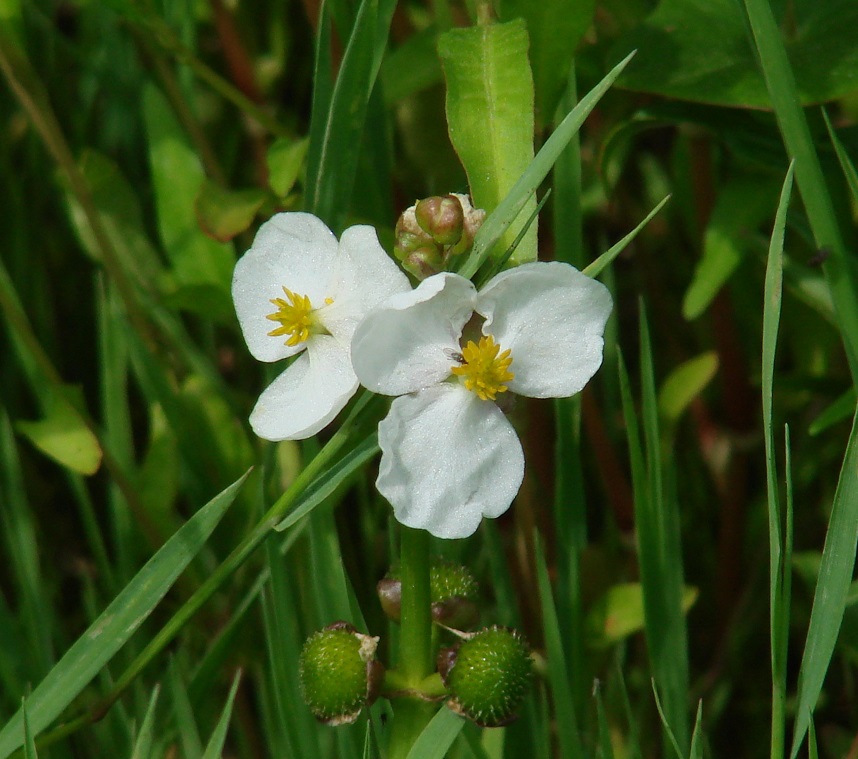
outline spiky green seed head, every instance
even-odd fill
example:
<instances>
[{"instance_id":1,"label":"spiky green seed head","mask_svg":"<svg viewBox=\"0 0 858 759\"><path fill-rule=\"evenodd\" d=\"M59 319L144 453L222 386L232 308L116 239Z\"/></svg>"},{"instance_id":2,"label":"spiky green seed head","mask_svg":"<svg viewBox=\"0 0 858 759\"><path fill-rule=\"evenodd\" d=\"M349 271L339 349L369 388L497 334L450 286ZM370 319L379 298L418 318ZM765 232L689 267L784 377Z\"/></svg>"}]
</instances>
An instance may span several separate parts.
<instances>
[{"instance_id":1,"label":"spiky green seed head","mask_svg":"<svg viewBox=\"0 0 858 759\"><path fill-rule=\"evenodd\" d=\"M516 718L516 711L526 693L532 678L532 664L529 647L521 635L516 631L505 627L494 626L472 634L452 649L442 649L438 659L438 669L450 695L447 706L454 711L485 727L495 727L507 724Z\"/></svg>"},{"instance_id":2,"label":"spiky green seed head","mask_svg":"<svg viewBox=\"0 0 858 759\"><path fill-rule=\"evenodd\" d=\"M379 638L361 634L347 622L337 622L315 633L305 642L299 661L299 677L304 700L316 718L329 725L350 724L356 720L362 708L373 701L383 674L383 666L374 658Z\"/></svg>"}]
</instances>

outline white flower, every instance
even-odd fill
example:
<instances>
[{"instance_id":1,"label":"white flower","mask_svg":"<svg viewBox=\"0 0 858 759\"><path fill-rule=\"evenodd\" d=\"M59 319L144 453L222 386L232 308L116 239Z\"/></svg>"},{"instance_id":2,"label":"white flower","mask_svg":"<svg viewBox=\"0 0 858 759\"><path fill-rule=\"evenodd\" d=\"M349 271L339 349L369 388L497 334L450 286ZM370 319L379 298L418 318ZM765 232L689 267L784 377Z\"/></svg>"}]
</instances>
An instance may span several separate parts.
<instances>
[{"instance_id":1,"label":"white flower","mask_svg":"<svg viewBox=\"0 0 858 759\"><path fill-rule=\"evenodd\" d=\"M524 467L523 450L514 430L494 400L505 391L536 398L567 397L579 392L601 365L604 328L613 304L608 289L565 263L528 263L495 276L478 294L471 282L453 273L441 273L425 279L414 291L396 294L366 317L356 330L352 345L352 361L360 383L375 392L396 396L387 417L379 424L379 444L382 451L377 487L392 505L397 519L406 526L422 528L441 538L462 538L474 533L483 517L497 517L508 509L522 482Z\"/></svg>"},{"instance_id":2,"label":"white flower","mask_svg":"<svg viewBox=\"0 0 858 759\"><path fill-rule=\"evenodd\" d=\"M380 247L374 228L360 225L345 230L339 243L333 233L316 217L306 213L279 213L261 226L252 245L234 268L232 292L238 319L250 351L259 361L272 362L300 354L261 395L249 419L256 435L269 440L303 439L317 433L336 416L356 391L358 383L350 361L350 344L355 328L368 311L389 296L411 289L406 277Z\"/></svg>"}]
</instances>

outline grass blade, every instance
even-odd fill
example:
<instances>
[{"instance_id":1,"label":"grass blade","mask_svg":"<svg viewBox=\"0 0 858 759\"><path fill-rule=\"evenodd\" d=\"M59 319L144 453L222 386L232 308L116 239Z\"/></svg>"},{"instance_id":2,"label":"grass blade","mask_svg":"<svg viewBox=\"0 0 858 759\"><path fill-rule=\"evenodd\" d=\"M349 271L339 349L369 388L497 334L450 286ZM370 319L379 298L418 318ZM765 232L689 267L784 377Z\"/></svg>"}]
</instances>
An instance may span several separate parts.
<instances>
[{"instance_id":1,"label":"grass blade","mask_svg":"<svg viewBox=\"0 0 858 759\"><path fill-rule=\"evenodd\" d=\"M413 745L407 756L407 759L443 759L465 725L465 720L447 708L441 708L423 730Z\"/></svg>"},{"instance_id":2,"label":"grass blade","mask_svg":"<svg viewBox=\"0 0 858 759\"><path fill-rule=\"evenodd\" d=\"M246 475L214 498L189 519L146 564L68 651L31 694L28 703L34 731L41 731L60 714L125 643L154 609L181 573L202 547L232 502L245 479ZM0 732L0 757L4 758L21 746L23 713L19 710Z\"/></svg>"},{"instance_id":3,"label":"grass blade","mask_svg":"<svg viewBox=\"0 0 858 759\"><path fill-rule=\"evenodd\" d=\"M222 756L222 752L231 715L234 701L237 692L241 677L241 671L239 670L234 677L227 699L220 717L202 756L202 759L218 759Z\"/></svg>"}]
</instances>

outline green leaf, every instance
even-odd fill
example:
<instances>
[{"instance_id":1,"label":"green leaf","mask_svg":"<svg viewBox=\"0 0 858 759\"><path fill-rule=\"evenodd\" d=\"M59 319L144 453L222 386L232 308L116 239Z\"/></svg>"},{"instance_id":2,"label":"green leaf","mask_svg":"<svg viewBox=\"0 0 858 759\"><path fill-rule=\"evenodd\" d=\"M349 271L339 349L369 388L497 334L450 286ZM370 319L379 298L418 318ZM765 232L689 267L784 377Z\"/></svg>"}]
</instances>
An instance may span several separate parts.
<instances>
[{"instance_id":1,"label":"green leaf","mask_svg":"<svg viewBox=\"0 0 858 759\"><path fill-rule=\"evenodd\" d=\"M815 436L820 434L827 429L836 424L852 416L858 400L854 387L851 387L819 413L817 417L809 424L808 431L810 435Z\"/></svg>"},{"instance_id":2,"label":"green leaf","mask_svg":"<svg viewBox=\"0 0 858 759\"><path fill-rule=\"evenodd\" d=\"M24 746L24 755L25 759L37 759L37 752L33 734L31 729L27 704L26 700L23 699L21 709L23 716Z\"/></svg>"},{"instance_id":3,"label":"green leaf","mask_svg":"<svg viewBox=\"0 0 858 759\"><path fill-rule=\"evenodd\" d=\"M40 732L62 712L128 640L158 604L181 573L203 546L225 513L247 476L245 475L215 497L182 526L146 564L70 648L33 691L28 700L29 715L35 732ZM23 744L22 727L23 713L19 710L0 731L0 758L4 759Z\"/></svg>"},{"instance_id":4,"label":"green leaf","mask_svg":"<svg viewBox=\"0 0 858 759\"><path fill-rule=\"evenodd\" d=\"M542 124L550 122L567 80L577 45L592 22L596 0L541 0L537 3L530 0L502 0L499 4L499 14L502 20L506 21L519 17L525 20L530 39L530 57L534 80L537 121Z\"/></svg>"},{"instance_id":5,"label":"green leaf","mask_svg":"<svg viewBox=\"0 0 858 759\"><path fill-rule=\"evenodd\" d=\"M659 412L668 423L675 424L690 404L705 388L716 374L718 367L718 357L716 351L709 351L685 362L672 371L664 381L659 392L658 402Z\"/></svg>"},{"instance_id":6,"label":"green leaf","mask_svg":"<svg viewBox=\"0 0 858 759\"><path fill-rule=\"evenodd\" d=\"M619 86L629 89L711 104L760 108L770 107L771 102L753 50L748 41L745 21L734 0L663 0L644 23L621 38L612 52L618 58L636 48L640 55L623 77ZM803 104L824 102L854 91L858 68L858 47L854 43L854 30L858 25L858 5L852 0L795 0L778 6L785 12L789 7L789 19L781 19L787 30L786 48L796 77L799 96Z\"/></svg>"},{"instance_id":7,"label":"green leaf","mask_svg":"<svg viewBox=\"0 0 858 759\"><path fill-rule=\"evenodd\" d=\"M471 253L459 272L464 277L471 278L476 272L522 210L530 201L537 188L548 174L557 159L581 126L586 118L632 58L632 54L618 64L570 111L548 139L513 187L495 210L489 214L477 233ZM522 224L529 216L523 215Z\"/></svg>"},{"instance_id":8,"label":"green leaf","mask_svg":"<svg viewBox=\"0 0 858 759\"><path fill-rule=\"evenodd\" d=\"M235 674L224 708L202 756L202 759L220 759L225 741L233 705L241 677L241 670Z\"/></svg>"},{"instance_id":9,"label":"green leaf","mask_svg":"<svg viewBox=\"0 0 858 759\"><path fill-rule=\"evenodd\" d=\"M131 759L149 759L151 755L156 709L160 692L160 685L156 684L152 691L144 717L131 754Z\"/></svg>"},{"instance_id":10,"label":"green leaf","mask_svg":"<svg viewBox=\"0 0 858 759\"><path fill-rule=\"evenodd\" d=\"M84 475L92 475L98 470L102 457L102 451L97 438L71 403L59 394L53 394L46 409L46 417L38 421L18 421L14 427L37 448L62 466Z\"/></svg>"},{"instance_id":11,"label":"green leaf","mask_svg":"<svg viewBox=\"0 0 858 759\"><path fill-rule=\"evenodd\" d=\"M408 754L406 759L444 759L449 749L465 725L465 719L457 715L447 708L441 708L423 730L414 743Z\"/></svg>"},{"instance_id":12,"label":"green leaf","mask_svg":"<svg viewBox=\"0 0 858 759\"><path fill-rule=\"evenodd\" d=\"M518 20L504 24L495 24L450 30L439 37L438 48L447 85L446 109L450 139L467 174L474 206L493 212L509 193L533 160L534 106L533 82L528 59L528 37L524 22ZM537 259L537 231L535 223L511 258L512 266ZM502 235L501 246L504 250L511 245L536 205L535 197L529 197L523 207L526 213Z\"/></svg>"},{"instance_id":13,"label":"green leaf","mask_svg":"<svg viewBox=\"0 0 858 759\"><path fill-rule=\"evenodd\" d=\"M683 316L689 321L702 315L723 286L738 267L750 245L751 235L761 223L768 219L780 188L756 175L735 180L723 186L705 232L703 246L703 254L696 267L693 278L683 298Z\"/></svg>"},{"instance_id":14,"label":"green leaf","mask_svg":"<svg viewBox=\"0 0 858 759\"><path fill-rule=\"evenodd\" d=\"M186 143L184 136L165 99L155 87L150 85L143 90L142 103L149 145L149 157L154 188L158 223L161 240L178 284L216 284L229 291L235 258L231 247L215 241L205 235L199 227L194 203L205 180L203 169L199 159Z\"/></svg>"},{"instance_id":15,"label":"green leaf","mask_svg":"<svg viewBox=\"0 0 858 759\"><path fill-rule=\"evenodd\" d=\"M198 223L203 232L219 242L227 242L250 227L257 213L268 197L267 193L259 187L234 191L226 189L206 179L200 189L195 202L195 209Z\"/></svg>"},{"instance_id":16,"label":"green leaf","mask_svg":"<svg viewBox=\"0 0 858 759\"><path fill-rule=\"evenodd\" d=\"M311 483L299 498L290 513L274 528L279 531L287 529L304 517L331 495L336 489L349 476L370 460L379 451L376 433L373 433L345 456Z\"/></svg>"},{"instance_id":17,"label":"green leaf","mask_svg":"<svg viewBox=\"0 0 858 759\"><path fill-rule=\"evenodd\" d=\"M436 27L432 26L413 34L385 58L380 73L386 104L392 105L409 96L443 81L443 76L437 53L437 41L438 31Z\"/></svg>"},{"instance_id":18,"label":"green leaf","mask_svg":"<svg viewBox=\"0 0 858 759\"><path fill-rule=\"evenodd\" d=\"M604 648L614 644L644 628L644 610L643 589L641 583L622 583L611 587L593 606L587 616L588 644L595 648ZM687 612L695 602L698 596L697 588L686 586L683 590L682 603L683 612Z\"/></svg>"},{"instance_id":19,"label":"green leaf","mask_svg":"<svg viewBox=\"0 0 858 759\"><path fill-rule=\"evenodd\" d=\"M287 196L297 181L304 166L310 139L293 140L288 138L278 138L269 148L266 156L269 186L278 197L283 198Z\"/></svg>"},{"instance_id":20,"label":"green leaf","mask_svg":"<svg viewBox=\"0 0 858 759\"><path fill-rule=\"evenodd\" d=\"M846 451L832 507L800 670L795 710L796 718L790 755L793 759L797 754L808 727L810 716L816 705L834 649L847 601L853 571L858 540L858 414L856 414Z\"/></svg>"}]
</instances>

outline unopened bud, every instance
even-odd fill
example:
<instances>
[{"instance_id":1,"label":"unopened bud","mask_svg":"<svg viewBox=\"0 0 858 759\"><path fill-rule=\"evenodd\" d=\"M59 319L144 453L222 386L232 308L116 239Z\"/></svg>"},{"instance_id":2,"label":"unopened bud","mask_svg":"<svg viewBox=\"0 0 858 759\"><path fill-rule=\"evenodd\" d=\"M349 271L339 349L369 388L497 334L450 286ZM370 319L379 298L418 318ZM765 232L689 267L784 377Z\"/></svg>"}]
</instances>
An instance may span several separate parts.
<instances>
[{"instance_id":1,"label":"unopened bud","mask_svg":"<svg viewBox=\"0 0 858 759\"><path fill-rule=\"evenodd\" d=\"M433 246L426 246L417 249L405 256L402 260L402 268L411 274L417 279L421 281L444 270L444 259L438 250Z\"/></svg>"},{"instance_id":2,"label":"unopened bud","mask_svg":"<svg viewBox=\"0 0 858 759\"><path fill-rule=\"evenodd\" d=\"M364 706L370 704L375 700L383 674L383 666L375 657L379 638L358 633L352 625L339 621L313 634L305 643L300 657L299 674L303 697L315 717L325 723L334 726L353 723Z\"/></svg>"},{"instance_id":3,"label":"unopened bud","mask_svg":"<svg viewBox=\"0 0 858 759\"><path fill-rule=\"evenodd\" d=\"M451 246L458 242L462 236L464 225L464 213L462 205L458 197L454 195L430 197L419 201L415 207L415 213L416 221L425 232L429 234L436 243L445 246Z\"/></svg>"},{"instance_id":4,"label":"unopened bud","mask_svg":"<svg viewBox=\"0 0 858 759\"><path fill-rule=\"evenodd\" d=\"M469 251L473 245L475 237L486 217L486 211L482 209L477 209L472 206L469 196L461 194L453 194L459 201L463 211L463 232L461 237L455 245L451 248L450 253L453 255L458 255Z\"/></svg>"},{"instance_id":5,"label":"unopened bud","mask_svg":"<svg viewBox=\"0 0 858 759\"><path fill-rule=\"evenodd\" d=\"M441 650L438 657L438 670L450 694L447 707L484 727L497 727L507 724L516 718L516 711L530 684L532 676L532 665L529 648L520 634L508 628L493 626L468 636L453 648Z\"/></svg>"},{"instance_id":6,"label":"unopened bud","mask_svg":"<svg viewBox=\"0 0 858 759\"><path fill-rule=\"evenodd\" d=\"M430 596L433 620L447 627L458 630L465 630L475 625L479 617L479 612L476 602L478 595L478 583L467 567L446 562L440 562L431 566L430 573ZM394 570L378 583L377 590L382 607L388 617L398 621L401 613L401 583L397 571Z\"/></svg>"}]
</instances>

